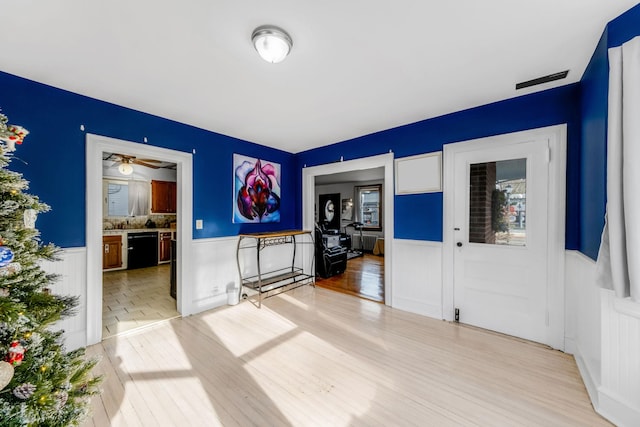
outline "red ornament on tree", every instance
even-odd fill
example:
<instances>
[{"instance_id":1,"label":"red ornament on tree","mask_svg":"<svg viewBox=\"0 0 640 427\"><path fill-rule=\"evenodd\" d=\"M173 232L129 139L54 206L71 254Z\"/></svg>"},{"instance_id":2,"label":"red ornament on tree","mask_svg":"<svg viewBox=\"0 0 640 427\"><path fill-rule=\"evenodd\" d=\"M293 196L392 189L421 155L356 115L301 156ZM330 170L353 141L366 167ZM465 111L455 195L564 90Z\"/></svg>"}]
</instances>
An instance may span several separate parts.
<instances>
[{"instance_id":1,"label":"red ornament on tree","mask_svg":"<svg viewBox=\"0 0 640 427\"><path fill-rule=\"evenodd\" d=\"M26 350L20 343L20 342L16 340L11 343L7 356L5 360L13 366L17 366L21 364L24 357L24 354Z\"/></svg>"}]
</instances>

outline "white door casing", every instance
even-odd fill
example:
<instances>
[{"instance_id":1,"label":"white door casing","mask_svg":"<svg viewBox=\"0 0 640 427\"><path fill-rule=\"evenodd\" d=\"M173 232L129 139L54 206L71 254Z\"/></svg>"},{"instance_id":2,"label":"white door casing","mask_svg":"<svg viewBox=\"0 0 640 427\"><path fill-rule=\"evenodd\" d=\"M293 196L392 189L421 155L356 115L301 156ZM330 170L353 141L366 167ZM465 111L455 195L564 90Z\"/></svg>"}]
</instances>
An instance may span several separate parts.
<instances>
[{"instance_id":1,"label":"white door casing","mask_svg":"<svg viewBox=\"0 0 640 427\"><path fill-rule=\"evenodd\" d=\"M192 186L193 177L192 154L139 143L130 142L92 134L86 134L86 236L87 258L87 346L100 342L102 337L102 218L102 152L120 152L140 157L149 157L177 164L177 179L178 183L177 198L178 215L176 229L178 237L177 242L177 311L183 315L191 314L191 285L192 209Z\"/></svg>"},{"instance_id":2,"label":"white door casing","mask_svg":"<svg viewBox=\"0 0 640 427\"><path fill-rule=\"evenodd\" d=\"M445 163L444 200L443 312L446 320L454 320L454 308L459 308L461 322L544 343L558 349L564 349L564 252L565 215L566 125L552 127L501 135L444 146ZM469 243L469 170L471 164L526 158L527 183L526 224L527 234L525 247L479 243Z\"/></svg>"}]
</instances>

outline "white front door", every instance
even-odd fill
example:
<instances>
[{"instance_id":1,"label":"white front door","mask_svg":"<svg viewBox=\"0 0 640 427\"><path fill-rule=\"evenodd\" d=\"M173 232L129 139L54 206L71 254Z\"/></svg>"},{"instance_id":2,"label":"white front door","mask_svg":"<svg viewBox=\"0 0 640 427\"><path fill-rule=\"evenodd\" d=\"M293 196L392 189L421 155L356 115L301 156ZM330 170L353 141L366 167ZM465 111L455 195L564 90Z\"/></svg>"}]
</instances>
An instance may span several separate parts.
<instances>
[{"instance_id":1,"label":"white front door","mask_svg":"<svg viewBox=\"0 0 640 427\"><path fill-rule=\"evenodd\" d=\"M451 249L454 315L460 322L551 345L557 348L562 347L563 323L559 320L558 301L551 301L559 294L556 263L551 257L558 239L550 233L558 228L556 216L551 211L556 191L550 191L556 184L564 186L564 182L555 184L551 160L559 146L549 135L523 132L515 134L456 144L444 151L451 166L447 191L452 191L452 212L446 212L452 220L446 222Z\"/></svg>"}]
</instances>

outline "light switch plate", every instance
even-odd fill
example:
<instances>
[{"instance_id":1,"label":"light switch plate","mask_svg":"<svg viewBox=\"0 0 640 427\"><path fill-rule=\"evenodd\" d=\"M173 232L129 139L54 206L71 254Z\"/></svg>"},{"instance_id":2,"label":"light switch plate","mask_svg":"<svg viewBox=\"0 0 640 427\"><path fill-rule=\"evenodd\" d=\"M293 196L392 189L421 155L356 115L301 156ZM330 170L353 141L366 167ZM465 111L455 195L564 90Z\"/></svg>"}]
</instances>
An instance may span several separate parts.
<instances>
[{"instance_id":1,"label":"light switch plate","mask_svg":"<svg viewBox=\"0 0 640 427\"><path fill-rule=\"evenodd\" d=\"M196 229L203 229L203 220L201 219L197 219L196 222Z\"/></svg>"}]
</instances>

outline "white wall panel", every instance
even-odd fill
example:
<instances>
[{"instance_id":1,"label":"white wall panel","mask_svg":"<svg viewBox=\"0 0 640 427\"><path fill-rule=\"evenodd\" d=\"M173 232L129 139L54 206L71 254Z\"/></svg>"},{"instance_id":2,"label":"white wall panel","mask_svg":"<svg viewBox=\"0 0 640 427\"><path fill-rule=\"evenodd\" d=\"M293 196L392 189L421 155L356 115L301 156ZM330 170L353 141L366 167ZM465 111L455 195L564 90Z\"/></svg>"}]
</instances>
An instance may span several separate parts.
<instances>
[{"instance_id":1,"label":"white wall panel","mask_svg":"<svg viewBox=\"0 0 640 427\"><path fill-rule=\"evenodd\" d=\"M86 284L87 280L86 271L86 252L85 248L67 248L62 251L60 261L42 261L41 266L45 272L60 275L59 280L51 286L52 293L60 295L70 295L79 297L78 305L75 316L60 320L54 325L54 329L59 330L61 329L65 331L65 345L68 350L75 349L86 345L87 308L86 301Z\"/></svg>"},{"instance_id":2,"label":"white wall panel","mask_svg":"<svg viewBox=\"0 0 640 427\"><path fill-rule=\"evenodd\" d=\"M612 290L602 290L602 382L599 395L600 412L616 424L622 426L640 426L640 305L629 300L616 298Z\"/></svg>"},{"instance_id":3,"label":"white wall panel","mask_svg":"<svg viewBox=\"0 0 640 427\"><path fill-rule=\"evenodd\" d=\"M592 399L597 398L595 390L600 383L601 347L600 296L600 290L595 283L595 262L578 251L567 251L565 259L566 292L565 349L568 353L574 354Z\"/></svg>"},{"instance_id":4,"label":"white wall panel","mask_svg":"<svg viewBox=\"0 0 640 427\"><path fill-rule=\"evenodd\" d=\"M239 282L236 258L237 237L231 238L201 239L193 241L192 254L192 276L193 284L182 284L191 287L192 300L186 303L190 306L188 312L193 314L227 304L227 286L237 287Z\"/></svg>"},{"instance_id":5,"label":"white wall panel","mask_svg":"<svg viewBox=\"0 0 640 427\"><path fill-rule=\"evenodd\" d=\"M442 319L442 243L434 242L394 239L393 242L394 258L392 282L392 290L393 294L392 301L393 307L399 309L439 319Z\"/></svg>"},{"instance_id":6,"label":"white wall panel","mask_svg":"<svg viewBox=\"0 0 640 427\"><path fill-rule=\"evenodd\" d=\"M617 425L622 426L640 426L640 305L625 299L616 298L611 291L599 288L595 283L596 277L595 261L576 251L566 251L566 349L574 354L584 382L594 406L599 413Z\"/></svg>"},{"instance_id":7,"label":"white wall panel","mask_svg":"<svg viewBox=\"0 0 640 427\"><path fill-rule=\"evenodd\" d=\"M193 298L189 307L189 312L193 314L227 304L227 289L231 287L237 289L239 285L239 278L236 253L238 237L226 237L224 238L194 240L192 252L193 260L192 265L193 271L192 276L193 280L190 293ZM291 268L293 256L293 244L284 244L265 247L260 254L260 263L263 274L276 269ZM244 276L257 275L255 247L241 250L240 263ZM296 267L310 268L313 246L309 244L298 244L296 251ZM245 239L242 245L256 245L252 239ZM310 242L310 239L304 236L298 236L299 242Z\"/></svg>"}]
</instances>

